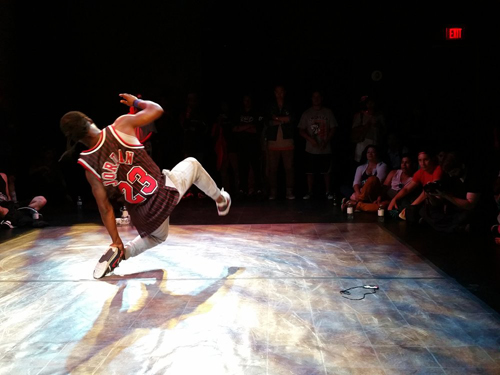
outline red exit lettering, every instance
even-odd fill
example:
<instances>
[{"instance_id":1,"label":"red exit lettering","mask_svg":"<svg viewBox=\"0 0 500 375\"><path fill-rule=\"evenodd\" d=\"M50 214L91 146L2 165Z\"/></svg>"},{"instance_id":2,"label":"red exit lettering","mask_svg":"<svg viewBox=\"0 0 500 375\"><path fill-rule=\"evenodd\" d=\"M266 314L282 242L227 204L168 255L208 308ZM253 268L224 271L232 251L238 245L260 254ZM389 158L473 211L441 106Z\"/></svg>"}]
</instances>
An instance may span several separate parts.
<instances>
[{"instance_id":1,"label":"red exit lettering","mask_svg":"<svg viewBox=\"0 0 500 375\"><path fill-rule=\"evenodd\" d=\"M462 28L446 28L446 39L461 39L462 37Z\"/></svg>"}]
</instances>

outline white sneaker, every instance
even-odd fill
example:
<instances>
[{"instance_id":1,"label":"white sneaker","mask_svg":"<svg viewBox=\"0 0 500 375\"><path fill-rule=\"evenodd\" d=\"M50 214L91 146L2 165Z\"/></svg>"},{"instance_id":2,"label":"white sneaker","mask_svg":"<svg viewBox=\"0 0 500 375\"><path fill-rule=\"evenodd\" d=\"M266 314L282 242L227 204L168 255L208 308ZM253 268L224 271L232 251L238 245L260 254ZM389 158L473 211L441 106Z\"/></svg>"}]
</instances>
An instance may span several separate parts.
<instances>
[{"instance_id":1,"label":"white sneaker","mask_svg":"<svg viewBox=\"0 0 500 375\"><path fill-rule=\"evenodd\" d=\"M306 194L303 198L304 200L308 200L311 199L311 194Z\"/></svg>"},{"instance_id":2,"label":"white sneaker","mask_svg":"<svg viewBox=\"0 0 500 375\"><path fill-rule=\"evenodd\" d=\"M231 198L229 194L222 187L221 191L221 195L225 198L225 202L221 203L216 203L219 217L220 216L225 216L229 212L231 204Z\"/></svg>"},{"instance_id":3,"label":"white sneaker","mask_svg":"<svg viewBox=\"0 0 500 375\"><path fill-rule=\"evenodd\" d=\"M95 267L93 274L94 278L98 279L113 271L119 264L124 258L124 252L119 249L120 248L114 247L110 247L105 254L102 255Z\"/></svg>"}]
</instances>

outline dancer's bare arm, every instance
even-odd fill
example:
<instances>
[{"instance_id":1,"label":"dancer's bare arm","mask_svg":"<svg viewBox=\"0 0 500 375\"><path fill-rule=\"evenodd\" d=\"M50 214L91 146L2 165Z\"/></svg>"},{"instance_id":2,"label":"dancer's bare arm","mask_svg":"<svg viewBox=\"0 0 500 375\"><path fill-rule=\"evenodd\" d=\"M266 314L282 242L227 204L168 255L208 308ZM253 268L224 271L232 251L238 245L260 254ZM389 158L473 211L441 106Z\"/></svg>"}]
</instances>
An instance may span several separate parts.
<instances>
[{"instance_id":1,"label":"dancer's bare arm","mask_svg":"<svg viewBox=\"0 0 500 375\"><path fill-rule=\"evenodd\" d=\"M141 109L137 114L128 114L121 116L115 121L114 125L116 129L130 135L135 135L135 128L149 124L159 118L163 114L163 110L161 106L155 102L139 99L133 95L125 93L118 95L122 98L120 102L130 107L135 105L136 107Z\"/></svg>"},{"instance_id":2,"label":"dancer's bare arm","mask_svg":"<svg viewBox=\"0 0 500 375\"><path fill-rule=\"evenodd\" d=\"M112 244L109 246L114 246L124 250L123 244L118 232L113 208L108 198L104 187L100 181L90 172L86 170L86 177L91 186L93 194L96 200L103 224L104 224L112 240Z\"/></svg>"}]
</instances>

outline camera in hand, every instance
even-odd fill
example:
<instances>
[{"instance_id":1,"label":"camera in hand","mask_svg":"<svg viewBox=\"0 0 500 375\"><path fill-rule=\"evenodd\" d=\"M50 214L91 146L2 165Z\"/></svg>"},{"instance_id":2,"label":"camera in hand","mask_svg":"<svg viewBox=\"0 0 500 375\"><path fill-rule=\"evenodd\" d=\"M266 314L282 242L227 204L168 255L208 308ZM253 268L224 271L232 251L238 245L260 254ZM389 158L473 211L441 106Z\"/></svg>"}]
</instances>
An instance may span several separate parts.
<instances>
[{"instance_id":1,"label":"camera in hand","mask_svg":"<svg viewBox=\"0 0 500 375\"><path fill-rule=\"evenodd\" d=\"M443 192L448 190L446 183L445 183L441 180L435 180L437 181L430 182L423 186L423 189L426 193L431 194L436 194L438 191Z\"/></svg>"}]
</instances>

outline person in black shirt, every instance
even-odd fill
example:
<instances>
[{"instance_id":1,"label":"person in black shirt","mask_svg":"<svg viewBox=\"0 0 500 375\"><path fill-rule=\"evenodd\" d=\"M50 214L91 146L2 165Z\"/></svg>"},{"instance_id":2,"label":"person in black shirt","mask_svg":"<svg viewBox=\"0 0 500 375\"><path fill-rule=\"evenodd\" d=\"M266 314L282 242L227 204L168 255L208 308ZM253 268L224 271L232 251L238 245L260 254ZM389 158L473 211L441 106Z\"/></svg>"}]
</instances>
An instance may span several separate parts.
<instances>
[{"instance_id":1,"label":"person in black shirt","mask_svg":"<svg viewBox=\"0 0 500 375\"><path fill-rule=\"evenodd\" d=\"M440 180L426 185L425 189L429 198L421 210L422 219L438 231L451 233L465 231L485 231L495 215L495 206L491 187L486 179L482 177L478 167L470 165L466 167L463 163L460 156L457 152L448 152L443 161L443 174Z\"/></svg>"},{"instance_id":2,"label":"person in black shirt","mask_svg":"<svg viewBox=\"0 0 500 375\"><path fill-rule=\"evenodd\" d=\"M261 175L261 151L260 136L264 127L264 117L254 109L252 98L249 94L243 97L243 105L238 118L236 124L233 128L233 136L237 151L240 183L240 187L241 193L251 195L261 191L262 187ZM249 176L251 170L253 177L253 183L249 183Z\"/></svg>"}]
</instances>

